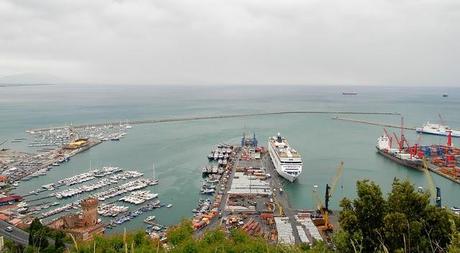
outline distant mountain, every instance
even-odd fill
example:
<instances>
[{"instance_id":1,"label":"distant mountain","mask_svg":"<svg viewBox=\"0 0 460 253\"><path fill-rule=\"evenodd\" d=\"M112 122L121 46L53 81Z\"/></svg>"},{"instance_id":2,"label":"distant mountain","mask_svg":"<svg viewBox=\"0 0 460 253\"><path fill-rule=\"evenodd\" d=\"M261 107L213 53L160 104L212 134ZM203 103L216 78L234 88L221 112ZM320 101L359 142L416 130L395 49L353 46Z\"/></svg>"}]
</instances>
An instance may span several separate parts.
<instances>
[{"instance_id":1,"label":"distant mountain","mask_svg":"<svg viewBox=\"0 0 460 253\"><path fill-rule=\"evenodd\" d=\"M0 77L0 86L5 86L28 85L34 85L53 84L57 84L65 82L65 81L60 78L53 75L48 74L26 73L20 73L22 74L9 75Z\"/></svg>"}]
</instances>

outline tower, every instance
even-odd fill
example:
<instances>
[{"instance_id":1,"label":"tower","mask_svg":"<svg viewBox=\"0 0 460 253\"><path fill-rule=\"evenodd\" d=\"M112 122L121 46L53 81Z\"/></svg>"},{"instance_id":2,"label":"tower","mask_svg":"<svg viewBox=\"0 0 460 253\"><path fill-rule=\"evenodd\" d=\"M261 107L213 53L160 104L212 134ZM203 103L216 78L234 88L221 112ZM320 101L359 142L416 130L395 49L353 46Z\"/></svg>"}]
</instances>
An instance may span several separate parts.
<instances>
[{"instance_id":1,"label":"tower","mask_svg":"<svg viewBox=\"0 0 460 253\"><path fill-rule=\"evenodd\" d=\"M98 218L98 214L97 210L98 204L98 200L95 198L89 198L82 200L80 203L82 210L82 221L85 227L86 226L93 226L97 224Z\"/></svg>"}]
</instances>

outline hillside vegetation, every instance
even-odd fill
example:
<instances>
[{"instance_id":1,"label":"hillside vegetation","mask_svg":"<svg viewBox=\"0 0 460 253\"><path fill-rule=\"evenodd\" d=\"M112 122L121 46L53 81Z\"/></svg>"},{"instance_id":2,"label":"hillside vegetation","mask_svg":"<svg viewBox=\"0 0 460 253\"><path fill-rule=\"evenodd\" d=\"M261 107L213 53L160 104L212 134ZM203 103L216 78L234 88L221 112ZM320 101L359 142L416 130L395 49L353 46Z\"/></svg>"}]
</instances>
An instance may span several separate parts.
<instances>
[{"instance_id":1,"label":"hillside vegetation","mask_svg":"<svg viewBox=\"0 0 460 253\"><path fill-rule=\"evenodd\" d=\"M241 230L233 230L228 234L222 229L208 231L200 238L194 238L191 221L185 220L168 230L168 243L163 245L156 240L149 239L143 231L97 237L92 241L75 243L68 251L75 253L128 253L185 252L191 253L240 252L320 252L324 253L331 252L439 252L460 253L460 218L443 208L438 208L430 204L430 197L428 193L416 191L413 185L407 181L400 181L395 179L392 186L392 191L385 197L381 191L380 187L374 183L366 180L357 182L357 197L353 200L345 198L340 203L342 210L339 214L340 231L336 231L333 237L333 245L328 245L321 243L316 244L311 247L303 244L291 246L269 244L262 238L251 237ZM53 248L49 245L43 250L37 247L37 233L34 234L33 244L24 249L25 252L51 252ZM7 252L21 252L24 250L7 243Z\"/></svg>"}]
</instances>

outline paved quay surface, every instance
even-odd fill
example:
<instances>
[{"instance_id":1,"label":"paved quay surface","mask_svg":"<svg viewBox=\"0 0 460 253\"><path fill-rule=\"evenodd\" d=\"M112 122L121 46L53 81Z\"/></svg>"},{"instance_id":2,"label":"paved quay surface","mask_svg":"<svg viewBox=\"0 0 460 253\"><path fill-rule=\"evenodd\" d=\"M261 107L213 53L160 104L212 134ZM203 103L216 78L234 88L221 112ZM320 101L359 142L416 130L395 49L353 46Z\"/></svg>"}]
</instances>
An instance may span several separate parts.
<instances>
[{"instance_id":1,"label":"paved quay surface","mask_svg":"<svg viewBox=\"0 0 460 253\"><path fill-rule=\"evenodd\" d=\"M296 211L292 209L289 202L288 195L285 191L280 192L280 188L284 188L283 184L287 182L279 176L275 170L274 166L268 153L265 153L261 155L260 159L251 159L247 160L241 159L242 155L242 150L240 146L236 150L237 154L235 155L227 183L223 185L224 189L221 203L219 205L218 210L220 214L217 219L212 219L209 224L205 227L194 232L196 237L201 237L206 230L215 228L224 224L222 219L236 213L230 210L226 210L226 204L230 195L229 193L237 168L262 168L272 176L264 181L269 183L270 189L273 194L272 196L265 197L255 196L253 201L257 202L256 207L255 215L250 216L262 226L267 229L264 221L262 221L258 215L265 210L264 204L267 199L273 198L273 202L275 203L275 208L273 211L274 217L287 217L292 228L295 243L301 242L297 228L300 224L294 218ZM219 186L219 191L221 186Z\"/></svg>"}]
</instances>

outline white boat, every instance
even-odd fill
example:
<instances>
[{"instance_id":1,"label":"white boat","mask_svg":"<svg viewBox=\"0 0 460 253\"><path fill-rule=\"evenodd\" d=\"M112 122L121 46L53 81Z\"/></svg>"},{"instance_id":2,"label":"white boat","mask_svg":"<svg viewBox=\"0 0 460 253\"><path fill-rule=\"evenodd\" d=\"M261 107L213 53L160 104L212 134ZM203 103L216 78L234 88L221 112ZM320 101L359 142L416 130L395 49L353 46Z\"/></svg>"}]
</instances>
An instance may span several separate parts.
<instances>
[{"instance_id":1,"label":"white boat","mask_svg":"<svg viewBox=\"0 0 460 253\"><path fill-rule=\"evenodd\" d=\"M157 217L153 216L149 216L143 221L147 223L152 221Z\"/></svg>"},{"instance_id":2,"label":"white boat","mask_svg":"<svg viewBox=\"0 0 460 253\"><path fill-rule=\"evenodd\" d=\"M174 205L170 204L169 204L165 207L170 208Z\"/></svg>"},{"instance_id":3,"label":"white boat","mask_svg":"<svg viewBox=\"0 0 460 253\"><path fill-rule=\"evenodd\" d=\"M275 168L278 174L284 178L291 182L295 181L297 177L301 174L303 165L301 156L296 150L289 146L288 142L285 138L281 137L280 133L275 137L270 137L268 143L268 149Z\"/></svg>"},{"instance_id":4,"label":"white boat","mask_svg":"<svg viewBox=\"0 0 460 253\"><path fill-rule=\"evenodd\" d=\"M451 132L452 137L460 137L460 130L452 130L449 126L441 124L436 124L428 122L421 128L416 128L416 131L420 133L431 134L435 135L448 136L449 132L450 130Z\"/></svg>"}]
</instances>

